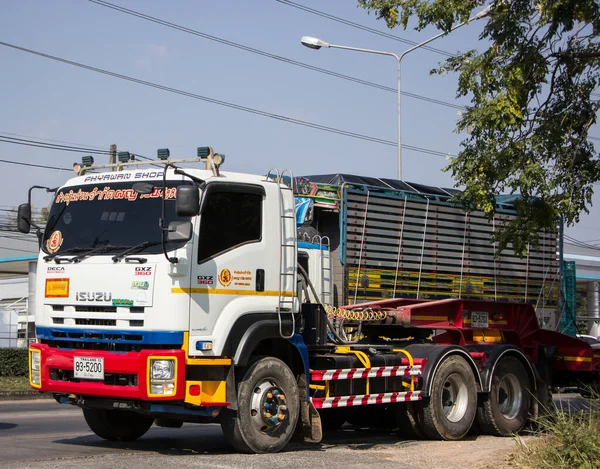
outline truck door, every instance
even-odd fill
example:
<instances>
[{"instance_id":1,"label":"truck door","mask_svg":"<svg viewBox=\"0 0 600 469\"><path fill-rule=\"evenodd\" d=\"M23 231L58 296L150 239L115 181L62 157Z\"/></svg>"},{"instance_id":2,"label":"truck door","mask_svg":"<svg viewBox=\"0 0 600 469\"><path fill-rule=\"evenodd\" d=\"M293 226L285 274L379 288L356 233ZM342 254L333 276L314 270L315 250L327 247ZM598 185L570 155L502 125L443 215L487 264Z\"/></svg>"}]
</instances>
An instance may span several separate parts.
<instances>
[{"instance_id":1,"label":"truck door","mask_svg":"<svg viewBox=\"0 0 600 469\"><path fill-rule=\"evenodd\" d=\"M275 184L252 184L225 182L212 182L207 185L202 200L198 236L192 260L192 274L190 318L190 353L200 355L221 355L225 341L236 320L244 314L274 312L278 299L278 254L279 250L278 219L269 220L268 213L277 213L278 197L266 197Z\"/></svg>"}]
</instances>

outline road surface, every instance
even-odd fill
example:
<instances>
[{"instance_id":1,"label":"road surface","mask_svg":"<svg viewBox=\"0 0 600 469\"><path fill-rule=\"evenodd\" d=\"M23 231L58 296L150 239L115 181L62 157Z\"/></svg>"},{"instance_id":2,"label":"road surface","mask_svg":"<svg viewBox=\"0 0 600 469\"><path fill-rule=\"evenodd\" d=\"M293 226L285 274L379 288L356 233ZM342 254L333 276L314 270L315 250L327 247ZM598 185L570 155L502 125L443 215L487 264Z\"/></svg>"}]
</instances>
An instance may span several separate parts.
<instances>
[{"instance_id":1,"label":"road surface","mask_svg":"<svg viewBox=\"0 0 600 469\"><path fill-rule=\"evenodd\" d=\"M163 469L167 467L219 469L238 468L327 468L362 469L373 467L384 469L413 469L502 468L504 457L516 446L512 438L497 438L486 436L474 436L460 442L417 441L402 441L392 432L361 430L348 428L328 435L320 445L293 443L286 452L270 455L248 455L236 454L227 446L219 425L200 425L186 424L179 429L152 427L144 437L134 443L113 443L100 439L89 430L80 409L69 405L59 405L52 399L0 401L0 467L9 469L42 468L52 469L125 468ZM580 407L579 397L564 395L562 401Z\"/></svg>"}]
</instances>

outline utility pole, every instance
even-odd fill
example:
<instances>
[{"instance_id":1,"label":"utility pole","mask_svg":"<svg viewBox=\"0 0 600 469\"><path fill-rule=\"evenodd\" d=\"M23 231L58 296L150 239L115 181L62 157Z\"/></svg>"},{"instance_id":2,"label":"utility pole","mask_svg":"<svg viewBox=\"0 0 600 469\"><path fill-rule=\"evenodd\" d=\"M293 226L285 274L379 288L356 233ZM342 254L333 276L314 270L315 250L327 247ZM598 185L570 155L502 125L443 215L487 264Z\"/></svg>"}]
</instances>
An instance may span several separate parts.
<instances>
[{"instance_id":1,"label":"utility pole","mask_svg":"<svg viewBox=\"0 0 600 469\"><path fill-rule=\"evenodd\" d=\"M110 147L109 160L109 164L116 164L117 145L115 144L111 144Z\"/></svg>"}]
</instances>

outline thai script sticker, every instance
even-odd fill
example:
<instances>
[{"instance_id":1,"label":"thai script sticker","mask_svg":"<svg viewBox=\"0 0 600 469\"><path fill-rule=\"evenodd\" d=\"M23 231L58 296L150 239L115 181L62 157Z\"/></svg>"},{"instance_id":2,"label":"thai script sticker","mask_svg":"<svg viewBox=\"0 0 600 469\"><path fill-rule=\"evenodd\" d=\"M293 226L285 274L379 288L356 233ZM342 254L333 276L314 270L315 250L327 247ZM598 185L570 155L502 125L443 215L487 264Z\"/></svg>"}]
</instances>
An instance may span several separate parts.
<instances>
[{"instance_id":1,"label":"thai script sticker","mask_svg":"<svg viewBox=\"0 0 600 469\"><path fill-rule=\"evenodd\" d=\"M95 187L91 190L87 191L80 188L75 191L72 189L67 192L65 190L58 193L55 199L55 204L64 204L68 205L74 202L83 201L126 200L132 202L138 200L138 194L140 199L153 198L163 198L163 193L162 188L155 188L152 193L146 194L140 194L131 188L121 189L113 189L109 186L103 186L105 188ZM167 187L165 193L167 199L176 199L177 187Z\"/></svg>"},{"instance_id":2,"label":"thai script sticker","mask_svg":"<svg viewBox=\"0 0 600 469\"><path fill-rule=\"evenodd\" d=\"M232 281L232 277L231 272L227 269L222 269L218 276L219 283L225 287L230 285Z\"/></svg>"},{"instance_id":3,"label":"thai script sticker","mask_svg":"<svg viewBox=\"0 0 600 469\"><path fill-rule=\"evenodd\" d=\"M232 280L234 281L234 285L239 286L251 286L252 276L252 272L248 270L234 270Z\"/></svg>"},{"instance_id":4,"label":"thai script sticker","mask_svg":"<svg viewBox=\"0 0 600 469\"><path fill-rule=\"evenodd\" d=\"M53 253L57 252L60 248L63 242L63 238L62 234L59 230L55 230L51 235L47 241L46 244L47 249L49 253Z\"/></svg>"}]
</instances>

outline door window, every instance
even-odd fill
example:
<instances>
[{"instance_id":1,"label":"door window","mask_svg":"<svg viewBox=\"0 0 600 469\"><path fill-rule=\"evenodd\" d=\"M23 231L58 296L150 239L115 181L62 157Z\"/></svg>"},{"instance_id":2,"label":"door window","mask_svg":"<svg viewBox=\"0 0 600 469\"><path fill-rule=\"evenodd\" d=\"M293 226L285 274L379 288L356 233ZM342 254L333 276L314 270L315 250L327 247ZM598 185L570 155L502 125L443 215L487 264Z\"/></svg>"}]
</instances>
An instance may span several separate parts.
<instances>
[{"instance_id":1,"label":"door window","mask_svg":"<svg viewBox=\"0 0 600 469\"><path fill-rule=\"evenodd\" d=\"M226 188L211 190L209 184L205 195L206 199L203 203L201 218L198 257L198 263L245 244L260 241L262 236L262 205L264 191L254 190L244 191L237 187L230 190Z\"/></svg>"}]
</instances>

